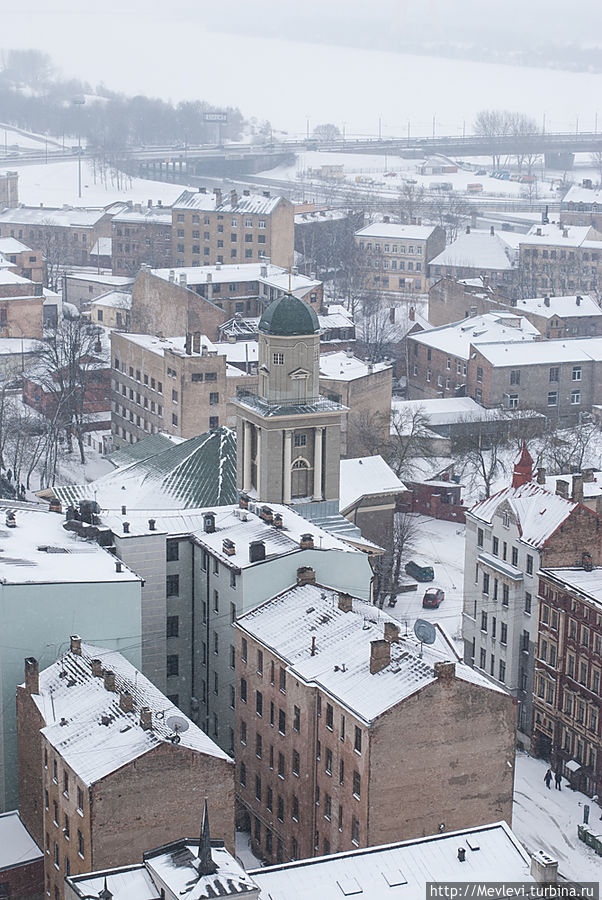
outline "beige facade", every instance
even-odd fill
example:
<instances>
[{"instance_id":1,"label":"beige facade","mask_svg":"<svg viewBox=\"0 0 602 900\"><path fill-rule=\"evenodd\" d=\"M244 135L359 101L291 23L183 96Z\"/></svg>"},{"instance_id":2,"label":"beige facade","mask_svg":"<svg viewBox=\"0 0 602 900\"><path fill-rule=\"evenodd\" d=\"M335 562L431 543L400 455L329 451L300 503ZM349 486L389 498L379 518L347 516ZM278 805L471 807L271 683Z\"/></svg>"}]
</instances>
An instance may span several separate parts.
<instances>
[{"instance_id":1,"label":"beige facade","mask_svg":"<svg viewBox=\"0 0 602 900\"><path fill-rule=\"evenodd\" d=\"M445 248L445 231L438 226L404 225L392 224L386 221L364 227L355 233L355 242L365 274L366 289L397 293L425 293L428 289L428 262Z\"/></svg>"},{"instance_id":2,"label":"beige facade","mask_svg":"<svg viewBox=\"0 0 602 900\"><path fill-rule=\"evenodd\" d=\"M172 262L177 267L187 266L255 262L267 258L277 265L291 267L294 261L294 206L283 197L273 197L267 192L263 195L251 195L248 190L239 195L233 190L227 200L222 198L222 191L217 188L211 196L203 187L196 192L186 190L172 206Z\"/></svg>"},{"instance_id":3,"label":"beige facade","mask_svg":"<svg viewBox=\"0 0 602 900\"><path fill-rule=\"evenodd\" d=\"M135 442L153 433L162 432L188 438L201 434L225 424L228 393L225 356L218 356L205 336L198 334L180 338L164 339L143 335L112 332L111 337L113 372L111 396L113 440L116 447Z\"/></svg>"}]
</instances>

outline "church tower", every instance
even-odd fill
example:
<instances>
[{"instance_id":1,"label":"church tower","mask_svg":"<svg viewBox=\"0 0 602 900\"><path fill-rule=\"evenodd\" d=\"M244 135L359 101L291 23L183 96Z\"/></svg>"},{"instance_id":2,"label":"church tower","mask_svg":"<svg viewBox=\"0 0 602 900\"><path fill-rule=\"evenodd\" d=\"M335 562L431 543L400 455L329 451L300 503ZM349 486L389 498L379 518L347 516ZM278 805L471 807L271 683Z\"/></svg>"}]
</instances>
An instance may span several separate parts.
<instances>
[{"instance_id":1,"label":"church tower","mask_svg":"<svg viewBox=\"0 0 602 900\"><path fill-rule=\"evenodd\" d=\"M258 375L258 394L239 397L235 402L237 409L237 488L265 503L298 504L339 500L340 437L341 417L346 408L319 395L319 368L320 340L318 319L313 308L290 293L277 298L266 308L259 322Z\"/></svg>"}]
</instances>

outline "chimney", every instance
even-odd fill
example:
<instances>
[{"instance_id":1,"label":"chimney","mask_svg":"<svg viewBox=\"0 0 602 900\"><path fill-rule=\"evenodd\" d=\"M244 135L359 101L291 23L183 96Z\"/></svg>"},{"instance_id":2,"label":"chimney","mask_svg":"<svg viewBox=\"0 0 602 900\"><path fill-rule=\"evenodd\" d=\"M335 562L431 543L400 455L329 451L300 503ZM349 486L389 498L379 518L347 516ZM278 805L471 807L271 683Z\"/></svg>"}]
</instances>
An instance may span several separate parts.
<instances>
[{"instance_id":1,"label":"chimney","mask_svg":"<svg viewBox=\"0 0 602 900\"><path fill-rule=\"evenodd\" d=\"M182 287L186 288L187 284L187 277L185 273L180 273L179 276L179 285Z\"/></svg>"},{"instance_id":2,"label":"chimney","mask_svg":"<svg viewBox=\"0 0 602 900\"><path fill-rule=\"evenodd\" d=\"M152 518L148 520L149 531L155 531L156 529L156 520Z\"/></svg>"},{"instance_id":3,"label":"chimney","mask_svg":"<svg viewBox=\"0 0 602 900\"><path fill-rule=\"evenodd\" d=\"M390 223L390 217L388 216L384 216L383 219L383 223L387 224Z\"/></svg>"},{"instance_id":4,"label":"chimney","mask_svg":"<svg viewBox=\"0 0 602 900\"><path fill-rule=\"evenodd\" d=\"M315 572L312 567L306 566L297 568L297 585L310 584L316 584L316 577Z\"/></svg>"},{"instance_id":5,"label":"chimney","mask_svg":"<svg viewBox=\"0 0 602 900\"><path fill-rule=\"evenodd\" d=\"M301 534L300 547L302 550L309 549L314 549L314 539L312 534L308 533Z\"/></svg>"},{"instance_id":6,"label":"chimney","mask_svg":"<svg viewBox=\"0 0 602 900\"><path fill-rule=\"evenodd\" d=\"M115 677L115 673L111 670L104 670L104 686L107 691L115 692L116 688Z\"/></svg>"},{"instance_id":7,"label":"chimney","mask_svg":"<svg viewBox=\"0 0 602 900\"><path fill-rule=\"evenodd\" d=\"M235 543L230 539L224 538L223 542L222 547L224 554L230 556L235 555L236 550L235 549Z\"/></svg>"},{"instance_id":8,"label":"chimney","mask_svg":"<svg viewBox=\"0 0 602 900\"><path fill-rule=\"evenodd\" d=\"M591 483L595 481L593 468L584 468L582 472L583 478L584 483Z\"/></svg>"},{"instance_id":9,"label":"chimney","mask_svg":"<svg viewBox=\"0 0 602 900\"><path fill-rule=\"evenodd\" d=\"M232 190L231 193L231 205L232 207L236 207L238 203L238 196L236 190Z\"/></svg>"},{"instance_id":10,"label":"chimney","mask_svg":"<svg viewBox=\"0 0 602 900\"><path fill-rule=\"evenodd\" d=\"M577 295L576 298L576 305L579 306L580 306L582 301L582 297L579 295Z\"/></svg>"},{"instance_id":11,"label":"chimney","mask_svg":"<svg viewBox=\"0 0 602 900\"><path fill-rule=\"evenodd\" d=\"M462 863L465 862L466 853L466 849L463 847L459 847L457 851L457 855L458 861Z\"/></svg>"},{"instance_id":12,"label":"chimney","mask_svg":"<svg viewBox=\"0 0 602 900\"><path fill-rule=\"evenodd\" d=\"M39 694L39 665L37 659L33 657L25 658L25 689L28 694Z\"/></svg>"},{"instance_id":13,"label":"chimney","mask_svg":"<svg viewBox=\"0 0 602 900\"><path fill-rule=\"evenodd\" d=\"M273 523L272 523L275 528L283 528L283 519L281 514L277 512L274 516Z\"/></svg>"},{"instance_id":14,"label":"chimney","mask_svg":"<svg viewBox=\"0 0 602 900\"><path fill-rule=\"evenodd\" d=\"M442 662L435 662L434 667L434 672L437 679L444 680L450 680L455 677L455 662L451 661L446 661Z\"/></svg>"},{"instance_id":15,"label":"chimney","mask_svg":"<svg viewBox=\"0 0 602 900\"><path fill-rule=\"evenodd\" d=\"M199 186L198 189L198 193L206 194L207 190L205 186Z\"/></svg>"},{"instance_id":16,"label":"chimney","mask_svg":"<svg viewBox=\"0 0 602 900\"><path fill-rule=\"evenodd\" d=\"M493 225L491 225L490 228L490 235L493 236L495 235L495 230Z\"/></svg>"},{"instance_id":17,"label":"chimney","mask_svg":"<svg viewBox=\"0 0 602 900\"><path fill-rule=\"evenodd\" d=\"M147 202L147 208L152 208L153 204L153 203L152 199L148 199Z\"/></svg>"},{"instance_id":18,"label":"chimney","mask_svg":"<svg viewBox=\"0 0 602 900\"><path fill-rule=\"evenodd\" d=\"M102 666L102 662L99 658L95 658L91 660L91 673L93 677L103 677Z\"/></svg>"},{"instance_id":19,"label":"chimney","mask_svg":"<svg viewBox=\"0 0 602 900\"><path fill-rule=\"evenodd\" d=\"M263 191L263 196L266 198L270 198L271 196L271 195L270 191Z\"/></svg>"},{"instance_id":20,"label":"chimney","mask_svg":"<svg viewBox=\"0 0 602 900\"><path fill-rule=\"evenodd\" d=\"M593 571L594 565L593 567L593 562L591 554L587 551L583 551L582 555L581 564L584 571L589 572Z\"/></svg>"},{"instance_id":21,"label":"chimney","mask_svg":"<svg viewBox=\"0 0 602 900\"><path fill-rule=\"evenodd\" d=\"M559 479L556 484L556 494L568 500L569 498L569 485L568 481Z\"/></svg>"},{"instance_id":22,"label":"chimney","mask_svg":"<svg viewBox=\"0 0 602 900\"><path fill-rule=\"evenodd\" d=\"M168 279L170 283L174 283L175 279L175 274L174 270L170 270L169 273Z\"/></svg>"},{"instance_id":23,"label":"chimney","mask_svg":"<svg viewBox=\"0 0 602 900\"><path fill-rule=\"evenodd\" d=\"M386 621L384 627L384 639L390 643L399 643L399 626L392 622Z\"/></svg>"},{"instance_id":24,"label":"chimney","mask_svg":"<svg viewBox=\"0 0 602 900\"><path fill-rule=\"evenodd\" d=\"M123 530L124 534L128 534L130 529L130 523L126 521L124 521L123 524Z\"/></svg>"},{"instance_id":25,"label":"chimney","mask_svg":"<svg viewBox=\"0 0 602 900\"><path fill-rule=\"evenodd\" d=\"M538 850L531 858L530 874L535 879L538 884L556 884L558 880L558 861L551 857L542 850Z\"/></svg>"},{"instance_id":26,"label":"chimney","mask_svg":"<svg viewBox=\"0 0 602 900\"><path fill-rule=\"evenodd\" d=\"M568 235L568 230L567 228L563 228L562 233L563 238L568 238L569 234Z\"/></svg>"},{"instance_id":27,"label":"chimney","mask_svg":"<svg viewBox=\"0 0 602 900\"><path fill-rule=\"evenodd\" d=\"M201 353L201 331L195 331L192 336L192 347L193 353Z\"/></svg>"},{"instance_id":28,"label":"chimney","mask_svg":"<svg viewBox=\"0 0 602 900\"><path fill-rule=\"evenodd\" d=\"M248 509L249 505L249 496L245 492L241 492L239 499L239 508L244 509Z\"/></svg>"},{"instance_id":29,"label":"chimney","mask_svg":"<svg viewBox=\"0 0 602 900\"><path fill-rule=\"evenodd\" d=\"M390 641L383 639L378 640L374 640L370 642L370 674L375 674L386 668L390 663Z\"/></svg>"},{"instance_id":30,"label":"chimney","mask_svg":"<svg viewBox=\"0 0 602 900\"><path fill-rule=\"evenodd\" d=\"M215 196L215 203L216 207L220 206L222 202L222 193L221 189L217 188L215 188L213 192Z\"/></svg>"},{"instance_id":31,"label":"chimney","mask_svg":"<svg viewBox=\"0 0 602 900\"><path fill-rule=\"evenodd\" d=\"M544 299L544 306L548 308L550 307L550 300L549 296L545 296Z\"/></svg>"},{"instance_id":32,"label":"chimney","mask_svg":"<svg viewBox=\"0 0 602 900\"><path fill-rule=\"evenodd\" d=\"M584 493L583 485L584 481L582 474L574 474L572 481L572 497L571 499L575 502L580 503L583 501Z\"/></svg>"},{"instance_id":33,"label":"chimney","mask_svg":"<svg viewBox=\"0 0 602 900\"><path fill-rule=\"evenodd\" d=\"M537 472L537 483L541 485L545 485L546 479L546 467L538 467Z\"/></svg>"},{"instance_id":34,"label":"chimney","mask_svg":"<svg viewBox=\"0 0 602 900\"><path fill-rule=\"evenodd\" d=\"M261 277L267 277L268 273L267 265L263 264L260 267L260 273Z\"/></svg>"},{"instance_id":35,"label":"chimney","mask_svg":"<svg viewBox=\"0 0 602 900\"><path fill-rule=\"evenodd\" d=\"M149 707L146 706L141 708L140 713L140 719L139 723L141 728L144 730L152 730L152 715L151 711Z\"/></svg>"},{"instance_id":36,"label":"chimney","mask_svg":"<svg viewBox=\"0 0 602 900\"><path fill-rule=\"evenodd\" d=\"M273 511L270 506L265 505L261 507L259 515L262 520L269 524L273 523Z\"/></svg>"},{"instance_id":37,"label":"chimney","mask_svg":"<svg viewBox=\"0 0 602 900\"><path fill-rule=\"evenodd\" d=\"M415 309L412 305L409 309L409 321L415 321Z\"/></svg>"},{"instance_id":38,"label":"chimney","mask_svg":"<svg viewBox=\"0 0 602 900\"><path fill-rule=\"evenodd\" d=\"M71 635L70 640L70 651L75 654L81 656L81 640L80 636L76 635Z\"/></svg>"},{"instance_id":39,"label":"chimney","mask_svg":"<svg viewBox=\"0 0 602 900\"><path fill-rule=\"evenodd\" d=\"M117 573L121 573L122 571L122 562L119 560L118 559L115 563L115 570Z\"/></svg>"},{"instance_id":40,"label":"chimney","mask_svg":"<svg viewBox=\"0 0 602 900\"><path fill-rule=\"evenodd\" d=\"M121 510L121 514L126 516L127 510L125 505L122 505Z\"/></svg>"},{"instance_id":41,"label":"chimney","mask_svg":"<svg viewBox=\"0 0 602 900\"><path fill-rule=\"evenodd\" d=\"M250 196L250 190L248 189L244 189L243 192L243 196Z\"/></svg>"},{"instance_id":42,"label":"chimney","mask_svg":"<svg viewBox=\"0 0 602 900\"><path fill-rule=\"evenodd\" d=\"M216 517L214 512L208 512L203 515L203 529L205 533L215 533L215 519Z\"/></svg>"},{"instance_id":43,"label":"chimney","mask_svg":"<svg viewBox=\"0 0 602 900\"><path fill-rule=\"evenodd\" d=\"M133 698L132 694L126 690L121 690L120 693L119 705L121 710L124 712L133 712L134 707Z\"/></svg>"},{"instance_id":44,"label":"chimney","mask_svg":"<svg viewBox=\"0 0 602 900\"><path fill-rule=\"evenodd\" d=\"M249 545L249 562L253 563L264 560L266 555L265 546L265 542L261 540L251 541Z\"/></svg>"},{"instance_id":45,"label":"chimney","mask_svg":"<svg viewBox=\"0 0 602 900\"><path fill-rule=\"evenodd\" d=\"M185 338L185 351L186 355L191 355L192 351L192 334L187 331Z\"/></svg>"},{"instance_id":46,"label":"chimney","mask_svg":"<svg viewBox=\"0 0 602 900\"><path fill-rule=\"evenodd\" d=\"M347 613L352 611L352 598L350 594L345 592L338 592L338 608L343 612Z\"/></svg>"}]
</instances>

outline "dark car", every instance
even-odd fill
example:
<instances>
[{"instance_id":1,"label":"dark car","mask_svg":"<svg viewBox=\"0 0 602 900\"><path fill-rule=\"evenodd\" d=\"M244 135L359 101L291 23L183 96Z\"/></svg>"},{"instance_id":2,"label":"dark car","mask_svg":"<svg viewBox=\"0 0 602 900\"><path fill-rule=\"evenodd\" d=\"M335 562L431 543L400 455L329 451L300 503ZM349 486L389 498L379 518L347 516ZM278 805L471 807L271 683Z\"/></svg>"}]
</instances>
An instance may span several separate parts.
<instances>
[{"instance_id":1,"label":"dark car","mask_svg":"<svg viewBox=\"0 0 602 900\"><path fill-rule=\"evenodd\" d=\"M438 608L445 597L444 591L436 588L430 588L424 593L422 604L423 608Z\"/></svg>"}]
</instances>

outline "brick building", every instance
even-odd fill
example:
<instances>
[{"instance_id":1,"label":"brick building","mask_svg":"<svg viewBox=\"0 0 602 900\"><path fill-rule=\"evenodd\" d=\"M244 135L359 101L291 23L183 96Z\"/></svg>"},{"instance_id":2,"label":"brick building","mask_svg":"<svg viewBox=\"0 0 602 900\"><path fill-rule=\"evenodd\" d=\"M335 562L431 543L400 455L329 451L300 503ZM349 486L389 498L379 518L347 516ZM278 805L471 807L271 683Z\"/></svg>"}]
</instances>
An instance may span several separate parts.
<instances>
[{"instance_id":1,"label":"brick building","mask_svg":"<svg viewBox=\"0 0 602 900\"><path fill-rule=\"evenodd\" d=\"M148 435L159 431L185 438L189 438L226 424L228 398L247 382L244 374L237 369L228 369L225 356L218 355L213 345L205 336L198 333L176 338L160 338L145 334L128 334L112 331L111 336L113 371L111 398L113 436L116 447L135 442Z\"/></svg>"},{"instance_id":2,"label":"brick building","mask_svg":"<svg viewBox=\"0 0 602 900\"><path fill-rule=\"evenodd\" d=\"M44 896L44 855L22 823L17 810L0 814L0 896L12 900L41 900Z\"/></svg>"},{"instance_id":3,"label":"brick building","mask_svg":"<svg viewBox=\"0 0 602 900\"><path fill-rule=\"evenodd\" d=\"M65 876L137 862L149 843L158 845L197 830L206 797L215 833L234 852L234 767L231 759L119 653L87 644L72 636L69 651L41 673L35 658L25 660L25 684L17 688L17 720L19 751L19 784L23 822L44 851L45 893L59 900L63 897Z\"/></svg>"},{"instance_id":4,"label":"brick building","mask_svg":"<svg viewBox=\"0 0 602 900\"><path fill-rule=\"evenodd\" d=\"M250 824L253 851L271 863L332 853L438 832L443 821L446 830L479 824L492 819L511 818L515 724L515 702L504 692L471 673L458 659L448 638L437 626L433 643L422 648L414 635L400 635L399 624L370 605L312 583L290 588L237 621L236 790L240 811ZM444 743L433 737L445 733ZM433 791L420 789L429 782ZM472 728L464 727L467 714Z\"/></svg>"},{"instance_id":5,"label":"brick building","mask_svg":"<svg viewBox=\"0 0 602 900\"><path fill-rule=\"evenodd\" d=\"M499 685L503 685L519 702L520 740L528 744L533 722L533 685L535 654L537 643L537 602L539 570L545 568L574 564L587 548L596 564L602 560L601 522L597 514L581 504L579 492L571 499L563 488L554 493L532 480L532 460L523 444L523 450L515 465L512 484L466 511L466 529L463 620L464 660Z\"/></svg>"},{"instance_id":6,"label":"brick building","mask_svg":"<svg viewBox=\"0 0 602 900\"><path fill-rule=\"evenodd\" d=\"M602 791L601 677L602 673L602 569L593 567L588 545L584 544L581 565L570 568L546 568L540 572L538 593L537 654L535 664L534 707L534 726L531 746L533 754L547 758L554 768L568 779L572 787L592 796Z\"/></svg>"},{"instance_id":7,"label":"brick building","mask_svg":"<svg viewBox=\"0 0 602 900\"><path fill-rule=\"evenodd\" d=\"M111 237L111 212L103 208L75 208L67 206L61 208L45 207L41 205L37 207L20 206L13 209L5 209L0 212L0 237L12 237L40 249L48 264L88 265L91 250L100 237Z\"/></svg>"},{"instance_id":8,"label":"brick building","mask_svg":"<svg viewBox=\"0 0 602 900\"><path fill-rule=\"evenodd\" d=\"M557 296L548 296L537 298L513 300L512 305L516 312L526 318L548 339L556 339L598 335L602 333L602 309L595 298L585 293L584 295Z\"/></svg>"},{"instance_id":9,"label":"brick building","mask_svg":"<svg viewBox=\"0 0 602 900\"><path fill-rule=\"evenodd\" d=\"M445 231L439 226L406 225L394 224L386 221L366 226L355 233L356 247L360 254L360 260L365 272L366 289L397 293L425 293L428 289L428 263L445 248Z\"/></svg>"},{"instance_id":10,"label":"brick building","mask_svg":"<svg viewBox=\"0 0 602 900\"><path fill-rule=\"evenodd\" d=\"M112 244L112 272L117 275L136 275L143 263L155 267L163 267L170 266L172 262L172 211L170 207L163 207L161 203L154 207L151 200L146 207L136 204L113 217L111 224Z\"/></svg>"},{"instance_id":11,"label":"brick building","mask_svg":"<svg viewBox=\"0 0 602 900\"><path fill-rule=\"evenodd\" d=\"M480 279L486 282L497 298L509 298L515 295L518 275L519 259L519 239L524 236L509 232L496 232L492 225L488 232L480 232L467 227L466 231L431 260L428 268L430 279L448 278L457 280L466 279ZM477 313L483 313L491 310L485 308L477 309ZM456 321L464 316L461 315L446 321ZM445 323L432 320L434 325Z\"/></svg>"},{"instance_id":12,"label":"brick building","mask_svg":"<svg viewBox=\"0 0 602 900\"><path fill-rule=\"evenodd\" d=\"M579 293L598 293L602 283L602 233L591 226L579 226L553 222L532 227L526 236L520 237L520 296L534 296L549 295L564 296Z\"/></svg>"},{"instance_id":13,"label":"brick building","mask_svg":"<svg viewBox=\"0 0 602 900\"><path fill-rule=\"evenodd\" d=\"M345 406L348 410L343 419L341 430L341 456L351 458L371 452L374 447L385 442L388 435L392 393L392 367L385 363L368 363L354 356L352 350L321 354L319 362L320 368L320 392L329 399Z\"/></svg>"},{"instance_id":14,"label":"brick building","mask_svg":"<svg viewBox=\"0 0 602 900\"><path fill-rule=\"evenodd\" d=\"M513 358L515 346L524 342L530 344L541 337L536 328L524 318L510 311L487 314L466 319L450 324L408 335L408 395L410 399L445 398L468 395L484 405L489 405L485 389L481 384L474 360L474 352L482 344L495 347L510 348ZM473 380L476 384L471 384L471 374L474 369Z\"/></svg>"},{"instance_id":15,"label":"brick building","mask_svg":"<svg viewBox=\"0 0 602 900\"><path fill-rule=\"evenodd\" d=\"M283 197L253 194L245 190L241 197L234 189L226 199L219 188L209 195L203 187L195 191L185 190L172 206L172 264L177 267L252 262L269 257L277 266L290 267L294 262L294 206Z\"/></svg>"},{"instance_id":16,"label":"brick building","mask_svg":"<svg viewBox=\"0 0 602 900\"><path fill-rule=\"evenodd\" d=\"M460 279L450 275L443 275L429 288L428 321L434 327L455 323L467 318L508 310L507 304L501 303L496 299L497 295L492 288L487 277L482 277Z\"/></svg>"}]
</instances>

